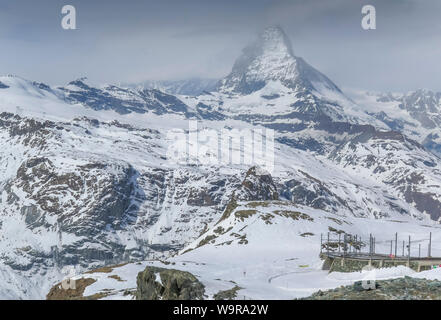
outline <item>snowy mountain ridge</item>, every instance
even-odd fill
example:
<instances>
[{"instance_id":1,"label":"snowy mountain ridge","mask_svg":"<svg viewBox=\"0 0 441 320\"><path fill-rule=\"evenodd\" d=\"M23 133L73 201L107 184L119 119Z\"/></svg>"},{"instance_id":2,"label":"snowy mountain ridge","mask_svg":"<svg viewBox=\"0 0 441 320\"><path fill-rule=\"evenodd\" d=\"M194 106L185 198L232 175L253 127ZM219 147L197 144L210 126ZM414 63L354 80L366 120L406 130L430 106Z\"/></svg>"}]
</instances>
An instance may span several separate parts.
<instances>
[{"instance_id":1,"label":"snowy mountain ridge","mask_svg":"<svg viewBox=\"0 0 441 320\"><path fill-rule=\"evenodd\" d=\"M279 26L266 28L259 37L257 41L244 49L242 56L237 59L233 67L232 72L219 83L217 90L224 93L233 93L248 94L263 88L268 81L280 81L287 88L299 90L314 90L319 91L321 87L334 91L340 92L340 89L325 76L310 66L301 58L295 57L293 53L291 44L288 38L284 32Z\"/></svg>"},{"instance_id":2,"label":"snowy mountain ridge","mask_svg":"<svg viewBox=\"0 0 441 320\"><path fill-rule=\"evenodd\" d=\"M196 96L204 92L204 91L209 92L214 90L218 81L217 79L195 78L190 79L176 80L151 80L135 83L124 83L119 86L131 88L139 90L151 89L155 89L169 94L178 95L183 95Z\"/></svg>"},{"instance_id":3,"label":"snowy mountain ridge","mask_svg":"<svg viewBox=\"0 0 441 320\"><path fill-rule=\"evenodd\" d=\"M82 78L56 88L14 76L0 78L0 159L4 164L0 173L0 298L43 298L54 283L60 280L62 267L74 265L81 271L104 265L167 258L174 255L177 260L203 252L203 261L230 242L238 251L236 258L248 250L264 254L256 248L267 240L272 249L280 241L295 241L306 246L301 258L311 265L318 265L316 245L319 233L340 227L347 232L369 233L364 226L374 229L383 223L416 225L421 235L424 223L435 230L441 217L441 162L437 155L423 145L425 130L436 130L424 122L411 119L410 112L424 108L436 124L437 96L422 92L423 96L389 97L360 96L366 99L350 99L328 78L294 55L288 39L280 28L270 27L238 59L229 75L219 82L216 90L196 95L173 95L156 89L130 88L113 85L94 87ZM198 120L198 131L202 136L206 127L220 132L224 129L274 129L274 171L270 174L246 163L177 163L168 157L169 148L175 141L167 134L176 128L189 133L189 120ZM284 244L275 259L285 259L292 247ZM384 106L386 116L378 114L377 106ZM254 291L250 297L262 297L261 293ZM243 142L237 149L247 152ZM313 220L298 218L307 216Z\"/></svg>"}]
</instances>

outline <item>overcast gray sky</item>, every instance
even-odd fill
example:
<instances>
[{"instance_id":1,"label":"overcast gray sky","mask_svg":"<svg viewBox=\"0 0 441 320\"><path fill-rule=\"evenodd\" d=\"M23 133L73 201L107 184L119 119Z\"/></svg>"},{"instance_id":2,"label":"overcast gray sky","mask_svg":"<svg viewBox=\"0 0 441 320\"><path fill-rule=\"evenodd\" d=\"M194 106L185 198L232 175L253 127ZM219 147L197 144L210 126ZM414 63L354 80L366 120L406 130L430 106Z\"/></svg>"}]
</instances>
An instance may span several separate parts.
<instances>
[{"instance_id":1,"label":"overcast gray sky","mask_svg":"<svg viewBox=\"0 0 441 320\"><path fill-rule=\"evenodd\" d=\"M282 26L292 41L294 52L331 78L338 86L372 90L405 91L423 87L441 91L441 0L435 0L257 0L143 0L13 0L0 0L0 74L16 74L29 79L55 84L63 84L78 77L87 76L92 82L105 83L134 82L149 79L180 79L190 77L221 77L227 74L244 46L253 39L260 30L269 25L277 24ZM361 27L361 7L366 4L375 5L377 12L377 30L364 31ZM62 30L61 25L61 7L67 4L75 5L77 12L77 30Z\"/></svg>"}]
</instances>

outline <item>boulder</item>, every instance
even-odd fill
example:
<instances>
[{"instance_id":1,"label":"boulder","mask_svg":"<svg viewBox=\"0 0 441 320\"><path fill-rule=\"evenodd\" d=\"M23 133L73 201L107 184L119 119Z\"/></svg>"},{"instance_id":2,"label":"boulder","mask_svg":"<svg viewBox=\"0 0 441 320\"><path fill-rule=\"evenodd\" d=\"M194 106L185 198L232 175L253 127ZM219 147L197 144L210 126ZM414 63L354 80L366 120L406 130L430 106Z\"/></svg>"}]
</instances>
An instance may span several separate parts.
<instances>
[{"instance_id":1,"label":"boulder","mask_svg":"<svg viewBox=\"0 0 441 320\"><path fill-rule=\"evenodd\" d=\"M192 274L188 272L172 269L168 269L150 266L138 274L137 279L137 283L136 300L202 300L205 292L204 285Z\"/></svg>"}]
</instances>

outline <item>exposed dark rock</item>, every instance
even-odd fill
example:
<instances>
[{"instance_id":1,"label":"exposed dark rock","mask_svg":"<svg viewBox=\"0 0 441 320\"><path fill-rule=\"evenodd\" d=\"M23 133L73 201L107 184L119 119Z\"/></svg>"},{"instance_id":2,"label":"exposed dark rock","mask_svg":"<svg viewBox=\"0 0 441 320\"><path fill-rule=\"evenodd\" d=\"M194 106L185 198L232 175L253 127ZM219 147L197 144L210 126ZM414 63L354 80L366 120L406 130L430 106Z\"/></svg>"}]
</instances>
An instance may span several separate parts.
<instances>
[{"instance_id":1,"label":"exposed dark rock","mask_svg":"<svg viewBox=\"0 0 441 320\"><path fill-rule=\"evenodd\" d=\"M412 278L405 276L407 277L395 279L375 281L375 289L371 289L372 287L359 281L349 286L340 287L332 290L324 291L319 291L308 297L301 300L441 300L441 281Z\"/></svg>"},{"instance_id":2,"label":"exposed dark rock","mask_svg":"<svg viewBox=\"0 0 441 320\"><path fill-rule=\"evenodd\" d=\"M195 276L188 272L173 269L169 269L154 267L147 267L144 271L140 272L137 277L137 283L136 300L202 300L205 292L204 286Z\"/></svg>"},{"instance_id":3,"label":"exposed dark rock","mask_svg":"<svg viewBox=\"0 0 441 320\"><path fill-rule=\"evenodd\" d=\"M228 290L220 291L213 296L214 300L234 300L237 296L237 292L242 289L242 288L236 285L232 288Z\"/></svg>"},{"instance_id":4,"label":"exposed dark rock","mask_svg":"<svg viewBox=\"0 0 441 320\"><path fill-rule=\"evenodd\" d=\"M267 172L256 167L251 167L247 172L245 178L242 183L240 188L235 193L236 199L244 201L265 200L279 200L279 195L277 189L270 174Z\"/></svg>"},{"instance_id":5,"label":"exposed dark rock","mask_svg":"<svg viewBox=\"0 0 441 320\"><path fill-rule=\"evenodd\" d=\"M0 82L0 89L6 89L10 87L4 84L5 83Z\"/></svg>"}]
</instances>

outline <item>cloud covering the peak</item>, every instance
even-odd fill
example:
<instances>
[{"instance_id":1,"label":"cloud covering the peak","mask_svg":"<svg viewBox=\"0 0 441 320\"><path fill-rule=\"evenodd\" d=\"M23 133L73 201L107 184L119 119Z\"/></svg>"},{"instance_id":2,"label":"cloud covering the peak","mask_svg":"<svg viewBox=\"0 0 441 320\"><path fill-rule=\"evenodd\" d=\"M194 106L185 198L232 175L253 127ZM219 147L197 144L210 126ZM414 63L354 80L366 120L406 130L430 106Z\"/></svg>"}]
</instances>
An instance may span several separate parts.
<instances>
[{"instance_id":1,"label":"cloud covering the peak","mask_svg":"<svg viewBox=\"0 0 441 320\"><path fill-rule=\"evenodd\" d=\"M54 0L32 1L0 2L0 74L10 73L53 84L62 84L84 75L93 81L110 83L133 82L149 79L180 79L192 77L220 78L228 74L244 46L268 25L281 25L292 43L295 56L302 57L342 87L355 87L373 90L404 91L422 87L440 90L438 76L441 72L439 61L441 46L439 13L441 9L441 2L433 0L421 1L414 0L368 1L377 8L377 30L365 31L361 29L361 8L364 3L348 0L325 1L313 0L280 0L204 1L200 0L136 1L123 2L114 0L99 1L74 0L69 2L77 8L77 30L65 31L60 27L62 2Z\"/></svg>"}]
</instances>

